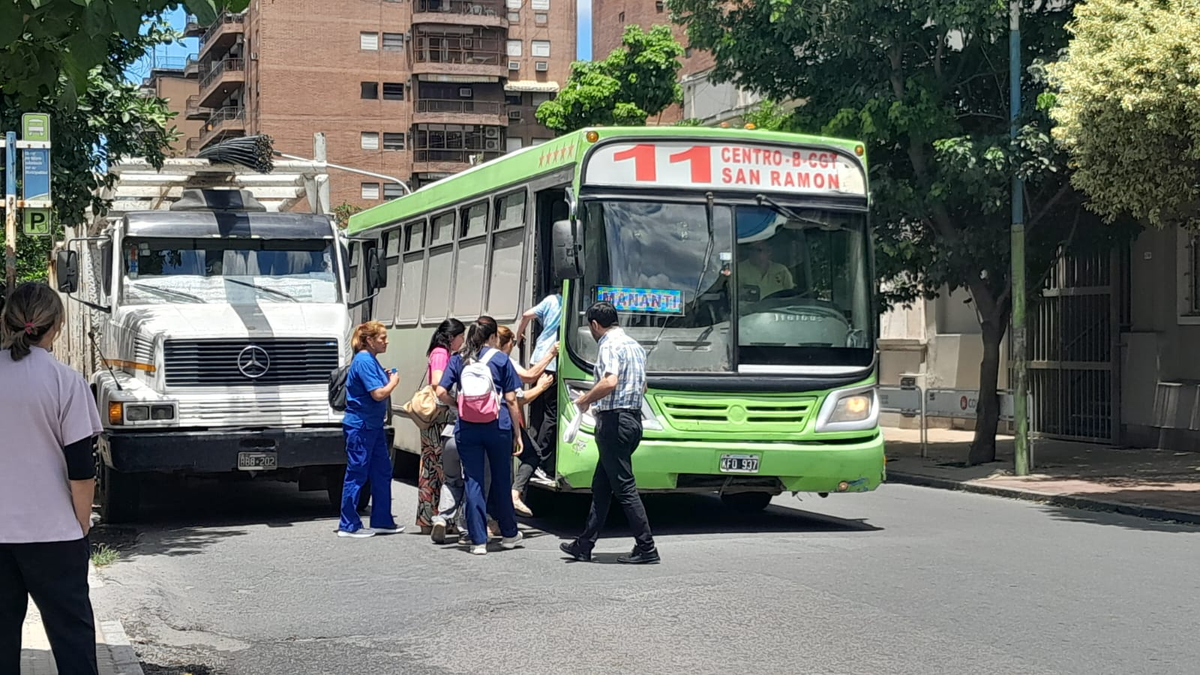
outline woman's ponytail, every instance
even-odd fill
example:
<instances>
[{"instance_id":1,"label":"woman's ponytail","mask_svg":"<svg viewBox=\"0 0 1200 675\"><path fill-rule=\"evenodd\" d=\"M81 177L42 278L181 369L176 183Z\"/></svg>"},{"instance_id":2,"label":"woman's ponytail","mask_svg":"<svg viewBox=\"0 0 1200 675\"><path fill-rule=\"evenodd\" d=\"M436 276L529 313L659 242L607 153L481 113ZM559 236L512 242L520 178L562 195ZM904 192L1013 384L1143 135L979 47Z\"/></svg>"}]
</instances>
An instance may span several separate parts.
<instances>
[{"instance_id":1,"label":"woman's ponytail","mask_svg":"<svg viewBox=\"0 0 1200 675\"><path fill-rule=\"evenodd\" d=\"M5 306L0 324L0 345L9 350L12 361L19 361L29 355L33 346L40 344L47 334L62 323L65 313L65 309L59 295L47 285L39 283L25 283L15 289Z\"/></svg>"}]
</instances>

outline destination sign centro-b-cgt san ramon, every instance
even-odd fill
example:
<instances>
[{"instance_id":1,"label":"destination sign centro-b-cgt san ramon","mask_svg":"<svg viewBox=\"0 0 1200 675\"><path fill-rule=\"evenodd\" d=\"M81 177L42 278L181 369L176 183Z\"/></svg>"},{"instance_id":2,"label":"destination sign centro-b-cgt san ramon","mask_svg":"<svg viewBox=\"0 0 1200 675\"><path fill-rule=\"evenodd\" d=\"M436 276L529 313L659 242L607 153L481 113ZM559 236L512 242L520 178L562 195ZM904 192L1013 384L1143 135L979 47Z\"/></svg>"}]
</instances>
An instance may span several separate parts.
<instances>
[{"instance_id":1,"label":"destination sign centro-b-cgt san ramon","mask_svg":"<svg viewBox=\"0 0 1200 675\"><path fill-rule=\"evenodd\" d=\"M659 142L655 143L611 143L596 148L588 160L584 180L587 185L706 188L730 190L747 190L805 194L866 195L865 179L861 165L853 158L830 149L746 144Z\"/></svg>"}]
</instances>

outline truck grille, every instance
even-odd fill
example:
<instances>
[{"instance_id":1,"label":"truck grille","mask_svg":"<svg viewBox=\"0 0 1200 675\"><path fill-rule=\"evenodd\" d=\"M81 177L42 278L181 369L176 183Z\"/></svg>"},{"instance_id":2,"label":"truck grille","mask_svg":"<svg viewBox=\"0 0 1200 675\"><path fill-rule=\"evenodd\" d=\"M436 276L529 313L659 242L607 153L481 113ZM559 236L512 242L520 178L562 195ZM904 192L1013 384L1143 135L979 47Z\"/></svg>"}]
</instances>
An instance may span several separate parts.
<instances>
[{"instance_id":1,"label":"truck grille","mask_svg":"<svg viewBox=\"0 0 1200 675\"><path fill-rule=\"evenodd\" d=\"M656 401L672 427L681 431L692 431L736 433L749 430L775 432L795 432L801 429L806 423L815 403L815 398L759 399L721 399L717 400L676 396L658 396Z\"/></svg>"},{"instance_id":2,"label":"truck grille","mask_svg":"<svg viewBox=\"0 0 1200 675\"><path fill-rule=\"evenodd\" d=\"M259 340L214 339L210 340L167 340L163 346L166 386L208 386L293 385L326 383L331 371L338 366L338 341L331 339L271 338Z\"/></svg>"}]
</instances>

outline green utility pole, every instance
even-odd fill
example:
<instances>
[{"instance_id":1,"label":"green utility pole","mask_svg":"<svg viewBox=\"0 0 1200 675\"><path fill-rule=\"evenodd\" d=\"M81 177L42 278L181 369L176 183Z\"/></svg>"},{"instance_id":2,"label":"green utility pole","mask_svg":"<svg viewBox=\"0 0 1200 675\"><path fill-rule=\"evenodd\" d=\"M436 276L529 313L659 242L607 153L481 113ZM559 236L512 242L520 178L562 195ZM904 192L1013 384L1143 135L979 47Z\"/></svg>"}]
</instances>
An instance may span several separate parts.
<instances>
[{"instance_id":1,"label":"green utility pole","mask_svg":"<svg viewBox=\"0 0 1200 675\"><path fill-rule=\"evenodd\" d=\"M1030 458L1027 385L1026 326L1026 297L1025 232L1023 194L1023 182L1014 168L1012 183L1011 268L1012 323L1012 368L1014 383L1014 414L1016 425L1016 435L1014 440L1015 462L1015 475L1028 476L1031 466ZM1010 132L1012 147L1015 152L1021 104L1020 5L1020 0L1010 0Z\"/></svg>"}]
</instances>

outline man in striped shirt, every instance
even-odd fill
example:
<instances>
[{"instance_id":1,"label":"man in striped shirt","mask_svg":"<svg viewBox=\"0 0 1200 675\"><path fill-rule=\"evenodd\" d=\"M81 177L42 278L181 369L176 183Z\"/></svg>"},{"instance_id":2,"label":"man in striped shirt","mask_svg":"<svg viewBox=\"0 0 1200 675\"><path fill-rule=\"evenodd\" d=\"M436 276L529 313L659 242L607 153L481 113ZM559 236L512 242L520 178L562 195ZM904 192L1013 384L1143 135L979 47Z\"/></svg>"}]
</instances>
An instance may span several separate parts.
<instances>
[{"instance_id":1,"label":"man in striped shirt","mask_svg":"<svg viewBox=\"0 0 1200 675\"><path fill-rule=\"evenodd\" d=\"M592 335L599 342L599 351L594 371L595 385L576 401L577 414L582 414L594 405L595 436L599 457L592 484L592 505L582 534L575 541L559 546L563 552L579 561L589 561L600 532L604 526L613 496L621 504L637 544L631 554L619 557L618 562L633 564L659 563L660 558L654 542L644 506L637 491L632 468L632 457L642 438L642 408L646 389L644 349L620 328L616 310L609 302L598 302L587 311L587 318Z\"/></svg>"}]
</instances>

